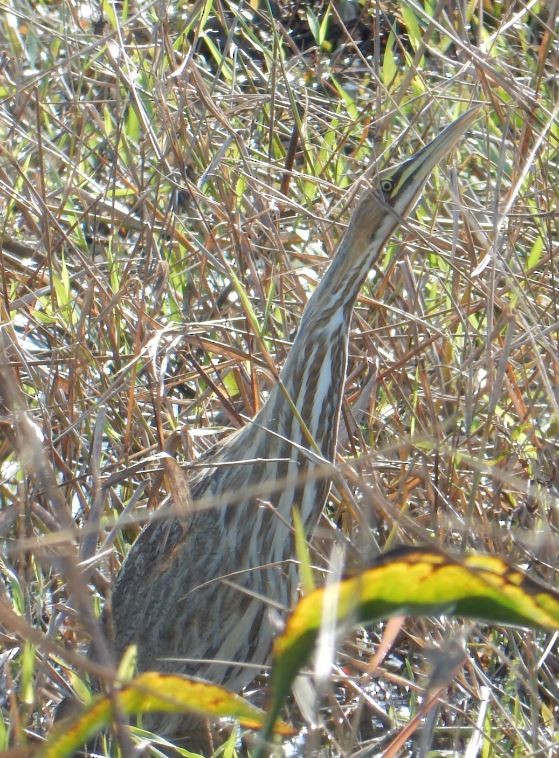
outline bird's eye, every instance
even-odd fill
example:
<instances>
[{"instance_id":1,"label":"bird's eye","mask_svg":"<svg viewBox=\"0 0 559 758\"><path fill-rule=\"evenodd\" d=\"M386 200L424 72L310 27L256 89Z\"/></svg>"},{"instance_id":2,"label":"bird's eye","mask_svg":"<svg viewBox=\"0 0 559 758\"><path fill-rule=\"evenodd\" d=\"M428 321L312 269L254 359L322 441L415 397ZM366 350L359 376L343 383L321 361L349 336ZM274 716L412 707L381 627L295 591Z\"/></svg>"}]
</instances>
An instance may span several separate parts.
<instances>
[{"instance_id":1,"label":"bird's eye","mask_svg":"<svg viewBox=\"0 0 559 758\"><path fill-rule=\"evenodd\" d=\"M390 193L393 187L393 182L389 179L383 179L380 184L382 192L386 194Z\"/></svg>"}]
</instances>

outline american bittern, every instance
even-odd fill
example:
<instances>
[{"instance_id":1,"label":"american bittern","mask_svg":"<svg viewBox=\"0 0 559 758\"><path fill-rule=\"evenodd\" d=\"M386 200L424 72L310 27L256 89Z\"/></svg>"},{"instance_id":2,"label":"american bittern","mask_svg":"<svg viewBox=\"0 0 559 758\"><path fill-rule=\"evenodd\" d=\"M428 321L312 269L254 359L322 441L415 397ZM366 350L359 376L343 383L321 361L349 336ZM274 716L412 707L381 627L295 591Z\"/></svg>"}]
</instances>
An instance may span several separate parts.
<instances>
[{"instance_id":1,"label":"american bittern","mask_svg":"<svg viewBox=\"0 0 559 758\"><path fill-rule=\"evenodd\" d=\"M389 236L411 212L432 169L450 151L479 112L477 108L467 112L406 162L380 173L373 189L365 190L330 267L307 304L295 341L276 386L256 417L205 459L206 467L190 482L193 499L235 496L236 503L224 507L195 511L185 519L155 520L146 526L127 555L116 581L112 602L116 652L119 657L130 644L137 644L139 669L189 673L238 691L255 677L255 665L263 665L269 654L273 633L267 602L289 608L296 588L297 572L293 559L292 509L296 505L308 532L318 520L330 486L324 478L306 477L318 463L312 448L331 463L334 459L347 360L348 333L353 307L361 286ZM156 731L188 732L187 722L163 716L147 723ZM248 496L239 503L239 493L266 482L271 484L266 501ZM291 480L290 484L277 489L273 483Z\"/></svg>"}]
</instances>

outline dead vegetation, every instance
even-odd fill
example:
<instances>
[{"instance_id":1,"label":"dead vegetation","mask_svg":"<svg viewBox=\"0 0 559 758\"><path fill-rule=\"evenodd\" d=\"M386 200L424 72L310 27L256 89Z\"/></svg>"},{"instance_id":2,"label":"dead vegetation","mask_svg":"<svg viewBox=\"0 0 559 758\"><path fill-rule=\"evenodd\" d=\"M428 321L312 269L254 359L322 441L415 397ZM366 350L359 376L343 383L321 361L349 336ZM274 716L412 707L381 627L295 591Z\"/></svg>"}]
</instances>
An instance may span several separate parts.
<instances>
[{"instance_id":1,"label":"dead vegetation","mask_svg":"<svg viewBox=\"0 0 559 758\"><path fill-rule=\"evenodd\" d=\"M199 454L255 413L283 362L305 303L333 253L365 168L408 155L473 101L486 102L485 113L448 165L436 171L414 220L393 240L362 293L354 316L340 449L340 470L364 514L359 524L335 494L314 548L327 559L328 530L341 529L361 552L364 520L382 547L428 541L459 551L472 549L501 555L554 585L557 553L559 325L556 259L558 218L557 19L544 3L487 3L463 6L407 3L345 3L322 4L275 4L272 22L265 3L151 3L79 4L62 1L3 5L0 85L1 461L1 748L19 746L48 731L55 705L71 686L84 695L86 671L110 680L113 671L83 658L120 562L147 517L176 485L162 469L161 454L172 453L188 468ZM403 625L392 652L371 679L366 669L387 628L363 629L348 644L323 699L324 726L312 744L326 754L394 745L404 727L421 713L424 728L406 741L401 754L510 756L551 755L557 747L557 641L549 635L428 620ZM429 679L441 698L425 715L420 710ZM458 641L467 631L466 659L452 657ZM383 506L368 496L371 480L383 491ZM311 750L306 732L293 750Z\"/></svg>"}]
</instances>

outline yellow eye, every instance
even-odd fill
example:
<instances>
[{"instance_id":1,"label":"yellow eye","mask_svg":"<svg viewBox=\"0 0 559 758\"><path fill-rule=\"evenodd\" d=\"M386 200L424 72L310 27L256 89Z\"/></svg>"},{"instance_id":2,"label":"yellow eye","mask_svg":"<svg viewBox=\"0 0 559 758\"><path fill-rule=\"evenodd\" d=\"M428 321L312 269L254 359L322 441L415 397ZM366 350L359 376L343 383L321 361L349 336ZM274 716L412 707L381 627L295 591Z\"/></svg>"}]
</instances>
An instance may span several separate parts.
<instances>
[{"instance_id":1,"label":"yellow eye","mask_svg":"<svg viewBox=\"0 0 559 758\"><path fill-rule=\"evenodd\" d=\"M386 194L390 193L393 187L393 182L389 179L383 179L380 184L381 190Z\"/></svg>"}]
</instances>

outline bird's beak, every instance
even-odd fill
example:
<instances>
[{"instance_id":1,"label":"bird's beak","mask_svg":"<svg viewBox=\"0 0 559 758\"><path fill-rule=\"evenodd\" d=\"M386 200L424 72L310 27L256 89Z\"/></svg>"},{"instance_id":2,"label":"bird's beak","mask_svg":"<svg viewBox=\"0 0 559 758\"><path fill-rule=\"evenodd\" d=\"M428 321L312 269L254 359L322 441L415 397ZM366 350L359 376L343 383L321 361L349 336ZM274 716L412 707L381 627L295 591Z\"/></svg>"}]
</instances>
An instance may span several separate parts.
<instances>
[{"instance_id":1,"label":"bird's beak","mask_svg":"<svg viewBox=\"0 0 559 758\"><path fill-rule=\"evenodd\" d=\"M476 106L465 113L449 125L432 141L404 162L379 173L378 181L385 201L390 206L401 216L405 216L411 209L415 203L425 182L433 169L443 157L450 153L469 126L473 123L480 113L481 106Z\"/></svg>"}]
</instances>

